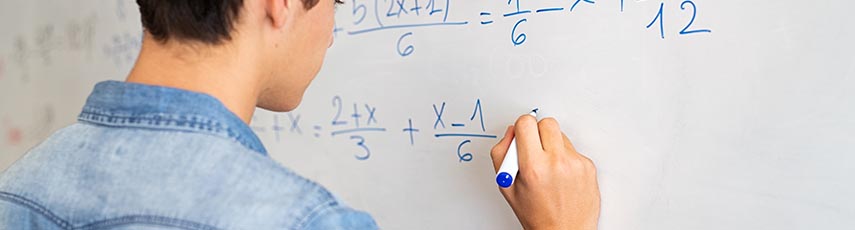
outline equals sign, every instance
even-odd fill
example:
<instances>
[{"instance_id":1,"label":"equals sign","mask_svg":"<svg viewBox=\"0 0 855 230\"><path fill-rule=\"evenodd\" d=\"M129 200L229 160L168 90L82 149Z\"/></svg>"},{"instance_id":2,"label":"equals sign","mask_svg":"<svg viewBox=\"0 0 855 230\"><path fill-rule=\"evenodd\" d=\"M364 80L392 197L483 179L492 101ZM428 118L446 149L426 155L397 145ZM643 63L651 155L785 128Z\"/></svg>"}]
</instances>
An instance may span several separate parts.
<instances>
[{"instance_id":1,"label":"equals sign","mask_svg":"<svg viewBox=\"0 0 855 230\"><path fill-rule=\"evenodd\" d=\"M313 127L316 132L314 134L315 137L318 138L320 137L320 132L322 129L322 127L318 125L316 125Z\"/></svg>"},{"instance_id":2,"label":"equals sign","mask_svg":"<svg viewBox=\"0 0 855 230\"><path fill-rule=\"evenodd\" d=\"M482 17L482 21L480 23L481 25L485 25L492 24L493 22L493 20L486 20L488 21L483 20L483 18L488 17L492 15L490 12L481 12L480 15Z\"/></svg>"}]
</instances>

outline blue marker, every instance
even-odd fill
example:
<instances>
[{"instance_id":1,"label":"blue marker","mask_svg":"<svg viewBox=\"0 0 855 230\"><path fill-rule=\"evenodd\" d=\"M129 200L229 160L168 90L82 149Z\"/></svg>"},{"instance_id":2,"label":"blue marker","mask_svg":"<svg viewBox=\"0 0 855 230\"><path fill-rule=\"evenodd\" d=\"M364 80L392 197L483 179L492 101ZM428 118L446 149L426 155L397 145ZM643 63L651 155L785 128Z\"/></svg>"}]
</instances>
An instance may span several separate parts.
<instances>
[{"instance_id":1,"label":"blue marker","mask_svg":"<svg viewBox=\"0 0 855 230\"><path fill-rule=\"evenodd\" d=\"M516 177L519 170L518 160L518 156L516 144L516 137L514 137L505 156L499 169L496 177L496 181L499 186L503 188L507 188L511 186L514 181L514 177ZM537 118L537 113L539 109L535 108L528 114L536 118Z\"/></svg>"}]
</instances>

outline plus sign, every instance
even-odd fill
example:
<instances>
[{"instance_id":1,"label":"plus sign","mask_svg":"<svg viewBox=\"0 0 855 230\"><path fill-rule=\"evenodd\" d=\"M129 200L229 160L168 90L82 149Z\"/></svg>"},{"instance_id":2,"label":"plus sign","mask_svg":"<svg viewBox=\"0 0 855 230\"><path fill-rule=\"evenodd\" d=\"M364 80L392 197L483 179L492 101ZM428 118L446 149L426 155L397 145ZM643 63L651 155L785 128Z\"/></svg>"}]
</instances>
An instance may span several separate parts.
<instances>
[{"instance_id":1,"label":"plus sign","mask_svg":"<svg viewBox=\"0 0 855 230\"><path fill-rule=\"evenodd\" d=\"M359 129L359 118L363 116L362 115L358 113L357 106L357 105L355 102L353 105L354 113L350 116L354 118L354 123L357 129L358 127Z\"/></svg>"},{"instance_id":2,"label":"plus sign","mask_svg":"<svg viewBox=\"0 0 855 230\"><path fill-rule=\"evenodd\" d=\"M271 127L274 132L276 137L276 141L279 142L280 140L280 132L282 132L283 131L285 127L280 126L279 123L278 115L274 115L274 123L272 127Z\"/></svg>"},{"instance_id":3,"label":"plus sign","mask_svg":"<svg viewBox=\"0 0 855 230\"><path fill-rule=\"evenodd\" d=\"M419 129L415 129L413 128L412 119L410 119L408 120L409 126L410 127L403 129L403 132L409 132L410 140L412 146L414 143L414 132L419 132Z\"/></svg>"}]
</instances>

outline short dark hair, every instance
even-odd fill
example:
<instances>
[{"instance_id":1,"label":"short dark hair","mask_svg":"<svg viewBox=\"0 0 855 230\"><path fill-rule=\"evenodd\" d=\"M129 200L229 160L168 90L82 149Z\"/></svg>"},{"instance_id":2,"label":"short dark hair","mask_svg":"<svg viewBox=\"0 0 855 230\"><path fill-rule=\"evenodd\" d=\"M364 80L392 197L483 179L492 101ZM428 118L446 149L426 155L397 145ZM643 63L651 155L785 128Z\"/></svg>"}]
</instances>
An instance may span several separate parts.
<instances>
[{"instance_id":1,"label":"short dark hair","mask_svg":"<svg viewBox=\"0 0 855 230\"><path fill-rule=\"evenodd\" d=\"M142 25L157 41L164 42L173 39L188 41L196 41L208 44L219 44L224 41L230 40L234 24L239 18L244 0L136 0L140 10ZM307 10L313 8L320 0L301 0Z\"/></svg>"}]
</instances>

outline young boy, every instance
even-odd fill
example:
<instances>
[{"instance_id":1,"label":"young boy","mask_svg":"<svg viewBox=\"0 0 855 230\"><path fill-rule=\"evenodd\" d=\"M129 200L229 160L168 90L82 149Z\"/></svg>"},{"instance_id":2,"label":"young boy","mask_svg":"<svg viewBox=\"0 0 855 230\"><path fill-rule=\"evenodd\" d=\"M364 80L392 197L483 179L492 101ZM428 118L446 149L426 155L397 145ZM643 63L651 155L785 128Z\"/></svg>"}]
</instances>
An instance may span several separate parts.
<instances>
[{"instance_id":1,"label":"young boy","mask_svg":"<svg viewBox=\"0 0 855 230\"><path fill-rule=\"evenodd\" d=\"M33 149L0 176L0 229L378 229L374 221L367 213L355 210L341 203L323 187L281 166L268 157L264 147L248 126L256 107L277 111L290 111L298 106L306 89L321 67L326 50L332 43L335 0L138 0L145 33L139 59L125 82L108 81L97 84L79 115L79 122L57 132ZM521 116L492 151L494 166L498 169L514 135L518 143L520 170L517 182L508 189L500 189L525 229L596 229L600 203L595 168L590 160L576 152L553 118L538 122L532 116Z\"/></svg>"}]
</instances>

